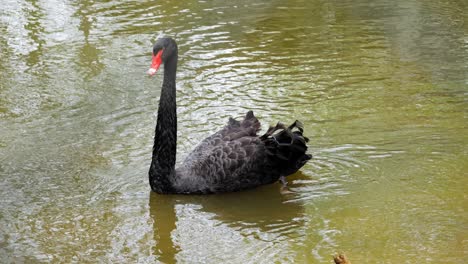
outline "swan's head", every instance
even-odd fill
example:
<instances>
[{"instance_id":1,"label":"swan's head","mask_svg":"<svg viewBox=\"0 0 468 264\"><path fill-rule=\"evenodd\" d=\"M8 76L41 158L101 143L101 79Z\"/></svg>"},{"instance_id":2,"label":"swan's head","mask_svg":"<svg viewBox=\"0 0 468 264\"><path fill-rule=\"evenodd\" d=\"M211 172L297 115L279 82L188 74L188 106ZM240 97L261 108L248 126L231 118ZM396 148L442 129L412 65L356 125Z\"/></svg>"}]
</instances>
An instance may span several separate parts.
<instances>
[{"instance_id":1,"label":"swan's head","mask_svg":"<svg viewBox=\"0 0 468 264\"><path fill-rule=\"evenodd\" d=\"M161 64L166 62L171 58L175 56L177 57L177 54L178 50L176 42L171 38L159 38L156 42L153 47L153 54L152 63L150 69L148 70L148 74L150 75L154 75L157 71L159 68Z\"/></svg>"}]
</instances>

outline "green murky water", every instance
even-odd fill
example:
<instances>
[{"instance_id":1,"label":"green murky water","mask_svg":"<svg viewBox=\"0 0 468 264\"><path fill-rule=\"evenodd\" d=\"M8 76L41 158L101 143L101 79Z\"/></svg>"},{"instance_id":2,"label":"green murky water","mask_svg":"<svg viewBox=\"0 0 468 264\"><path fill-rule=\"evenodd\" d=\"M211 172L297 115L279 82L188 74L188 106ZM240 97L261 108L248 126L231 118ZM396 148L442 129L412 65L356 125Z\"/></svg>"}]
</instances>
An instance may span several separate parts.
<instances>
[{"instance_id":1,"label":"green murky water","mask_svg":"<svg viewBox=\"0 0 468 264\"><path fill-rule=\"evenodd\" d=\"M348 1L102 1L6 0L0 10L0 262L40 262L193 263L330 263L332 253L345 251L353 263L460 263L468 254L468 216L467 212L468 162L467 98L468 94L468 4L464 1L372 1L368 0ZM279 183L240 193L206 196L162 196L151 193L147 181L157 104L162 76L151 79L145 76L150 60L152 43L161 33L178 39L180 59L178 75L179 161L199 141L222 126L229 116L239 117L251 108L261 120L264 128L278 121L291 122L298 118L304 123L314 158L301 172L290 177L290 193L280 193Z\"/></svg>"}]
</instances>

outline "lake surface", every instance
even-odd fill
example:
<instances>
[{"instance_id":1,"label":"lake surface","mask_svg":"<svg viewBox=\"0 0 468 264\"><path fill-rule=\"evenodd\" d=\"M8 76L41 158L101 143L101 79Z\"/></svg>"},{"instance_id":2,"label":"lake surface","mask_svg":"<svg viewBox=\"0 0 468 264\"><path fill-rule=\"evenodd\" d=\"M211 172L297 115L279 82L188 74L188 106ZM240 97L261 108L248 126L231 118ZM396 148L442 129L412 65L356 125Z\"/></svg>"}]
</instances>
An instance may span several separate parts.
<instances>
[{"instance_id":1,"label":"lake surface","mask_svg":"<svg viewBox=\"0 0 468 264\"><path fill-rule=\"evenodd\" d=\"M103 1L5 0L0 12L0 262L109 263L331 263L333 253L345 252L353 263L461 263L468 253L468 128L468 5L466 1L368 0L320 1ZM289 123L299 118L304 124L313 159L298 173L289 177L289 190L282 190L279 183L239 193L203 196L162 196L149 192L148 175L162 74L150 78L144 74L151 64L152 43L161 35L176 37L179 46L178 89L178 158L179 162L202 139L221 128L230 116L239 118L252 109L262 122L263 131L278 121Z\"/></svg>"}]
</instances>

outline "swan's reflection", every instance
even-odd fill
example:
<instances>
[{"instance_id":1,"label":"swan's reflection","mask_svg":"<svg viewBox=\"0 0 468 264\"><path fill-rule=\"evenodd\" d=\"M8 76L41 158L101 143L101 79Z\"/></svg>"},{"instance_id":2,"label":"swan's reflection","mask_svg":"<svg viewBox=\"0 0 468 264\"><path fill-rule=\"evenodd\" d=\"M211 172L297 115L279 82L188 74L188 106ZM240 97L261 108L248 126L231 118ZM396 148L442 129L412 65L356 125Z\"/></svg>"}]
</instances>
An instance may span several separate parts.
<instances>
[{"instance_id":1,"label":"swan's reflection","mask_svg":"<svg viewBox=\"0 0 468 264\"><path fill-rule=\"evenodd\" d=\"M151 191L149 201L150 215L153 220L153 238L156 244L153 250L153 255L158 256L159 261L163 263L175 263L175 257L180 248L175 246L171 236L172 231L176 229L176 216L175 207L177 200L177 196L165 195L159 195Z\"/></svg>"},{"instance_id":2,"label":"swan's reflection","mask_svg":"<svg viewBox=\"0 0 468 264\"><path fill-rule=\"evenodd\" d=\"M153 219L153 226L155 245L153 253L162 263L176 263L176 256L181 250L173 231L177 229L177 221L186 216L182 211L176 209L180 206L190 206L201 214L207 213L213 216L210 220L221 222L236 232L241 233L246 229L254 228L260 233L274 234L275 239L289 239L292 234L288 228L294 230L303 225L303 207L301 203L289 202L298 196L294 193L285 193L280 191L280 184L273 184L246 191L233 193L200 196L188 195L161 195L151 192L149 200L150 215ZM296 180L299 177L306 178L299 173L293 176ZM194 239L200 236L194 234Z\"/></svg>"}]
</instances>

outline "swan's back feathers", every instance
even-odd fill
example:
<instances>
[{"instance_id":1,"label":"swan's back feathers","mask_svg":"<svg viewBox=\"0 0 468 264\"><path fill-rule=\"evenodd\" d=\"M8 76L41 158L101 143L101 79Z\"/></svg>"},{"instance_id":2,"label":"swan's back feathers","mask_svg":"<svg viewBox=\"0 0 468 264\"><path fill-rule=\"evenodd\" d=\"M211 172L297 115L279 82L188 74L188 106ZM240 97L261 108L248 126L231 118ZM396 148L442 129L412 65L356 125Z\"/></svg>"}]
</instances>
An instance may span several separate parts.
<instances>
[{"instance_id":1,"label":"swan's back feathers","mask_svg":"<svg viewBox=\"0 0 468 264\"><path fill-rule=\"evenodd\" d=\"M241 122L230 118L227 125L222 129L204 140L199 144L176 171L176 176L174 184L178 192L193 193L211 193L242 190L277 181L280 176L286 176L296 172L312 157L306 153L307 149L306 143L308 139L303 136L303 125L297 121L287 128L280 123L270 129L263 135L259 137L257 133L260 129L260 123L250 110Z\"/></svg>"},{"instance_id":2,"label":"swan's back feathers","mask_svg":"<svg viewBox=\"0 0 468 264\"><path fill-rule=\"evenodd\" d=\"M228 125L226 126L220 131L224 141L229 141L237 139L248 136L257 136L257 133L260 129L261 124L258 120L254 115L252 111L249 111L242 122L240 122L232 118L229 118Z\"/></svg>"}]
</instances>

